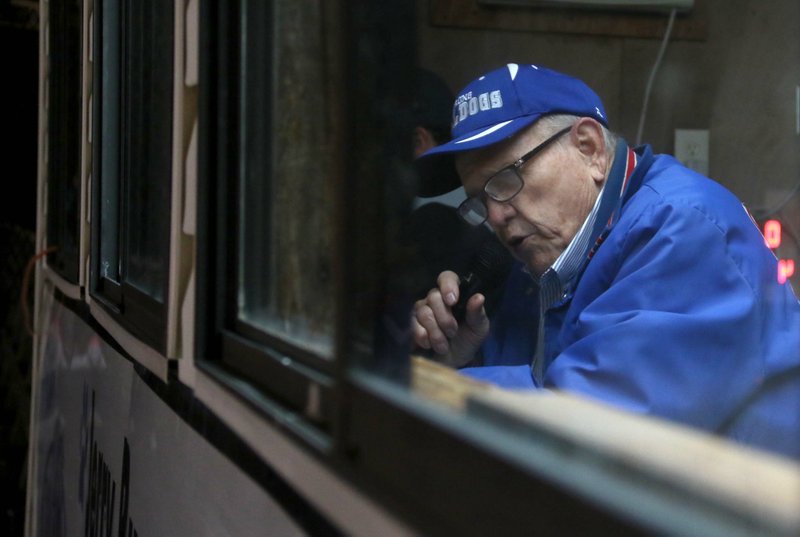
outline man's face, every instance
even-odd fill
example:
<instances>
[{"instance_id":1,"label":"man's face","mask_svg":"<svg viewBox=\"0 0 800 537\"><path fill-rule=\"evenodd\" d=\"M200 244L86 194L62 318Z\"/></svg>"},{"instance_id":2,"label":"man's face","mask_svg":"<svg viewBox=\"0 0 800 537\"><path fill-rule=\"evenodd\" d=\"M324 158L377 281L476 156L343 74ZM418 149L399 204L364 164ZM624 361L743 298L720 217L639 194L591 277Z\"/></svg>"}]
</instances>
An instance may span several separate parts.
<instances>
[{"instance_id":1,"label":"man's face","mask_svg":"<svg viewBox=\"0 0 800 537\"><path fill-rule=\"evenodd\" d=\"M573 129L522 166L519 171L524 183L522 190L510 201L503 203L494 201L482 192L488 178L504 167L514 162L553 133L535 124L510 139L481 150L460 154L456 158L456 166L468 196L482 196L488 208L488 221L500 239L517 259L525 263L531 273L536 276L543 274L564 250L575 235L590 212L605 179L605 159L599 164L597 155L587 150L581 130L577 124Z\"/></svg>"}]
</instances>

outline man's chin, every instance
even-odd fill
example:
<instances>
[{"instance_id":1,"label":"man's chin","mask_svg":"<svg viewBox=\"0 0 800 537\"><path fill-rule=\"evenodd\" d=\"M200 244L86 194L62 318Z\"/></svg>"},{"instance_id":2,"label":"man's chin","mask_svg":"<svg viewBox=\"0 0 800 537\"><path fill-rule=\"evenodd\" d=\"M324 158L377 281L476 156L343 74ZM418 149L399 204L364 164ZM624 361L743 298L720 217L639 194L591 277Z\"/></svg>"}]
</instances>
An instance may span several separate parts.
<instances>
[{"instance_id":1,"label":"man's chin","mask_svg":"<svg viewBox=\"0 0 800 537\"><path fill-rule=\"evenodd\" d=\"M526 259L522 260L526 267L528 272L537 279L541 277L552 265L556 258L550 259L544 259L540 256L530 256Z\"/></svg>"}]
</instances>

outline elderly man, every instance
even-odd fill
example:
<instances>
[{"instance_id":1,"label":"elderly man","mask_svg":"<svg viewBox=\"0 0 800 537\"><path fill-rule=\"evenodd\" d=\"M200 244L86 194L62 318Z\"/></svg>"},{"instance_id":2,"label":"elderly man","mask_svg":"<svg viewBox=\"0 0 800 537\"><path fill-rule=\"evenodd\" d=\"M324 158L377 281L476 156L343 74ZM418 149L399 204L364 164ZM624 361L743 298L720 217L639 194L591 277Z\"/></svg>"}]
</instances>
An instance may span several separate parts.
<instances>
[{"instance_id":1,"label":"elderly man","mask_svg":"<svg viewBox=\"0 0 800 537\"><path fill-rule=\"evenodd\" d=\"M412 325L415 343L456 367L482 362L483 366L460 369L465 374L512 388L547 388L574 391L640 413L668 418L800 458L800 306L789 285L777 281L777 261L740 201L721 185L688 169L668 155L654 155L649 145L633 148L610 131L601 99L580 80L539 66L510 64L474 80L454 100L452 141L427 152L421 159L452 159L468 196L458 213L474 226L487 222L520 264L509 276L501 309L489 320L480 292L468 298L465 317L459 323L451 310L460 298L459 277L453 272L441 272L435 289L415 304ZM531 315L526 307L537 293L541 315Z\"/></svg>"}]
</instances>

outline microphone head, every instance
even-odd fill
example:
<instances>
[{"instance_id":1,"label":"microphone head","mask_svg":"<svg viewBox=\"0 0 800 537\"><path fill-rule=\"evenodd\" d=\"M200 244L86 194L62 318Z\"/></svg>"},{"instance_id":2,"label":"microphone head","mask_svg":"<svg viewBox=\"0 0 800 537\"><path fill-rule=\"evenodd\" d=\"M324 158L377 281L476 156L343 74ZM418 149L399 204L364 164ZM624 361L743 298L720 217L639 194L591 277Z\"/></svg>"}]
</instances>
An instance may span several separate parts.
<instances>
[{"instance_id":1,"label":"microphone head","mask_svg":"<svg viewBox=\"0 0 800 537\"><path fill-rule=\"evenodd\" d=\"M474 264L472 270L475 275L484 282L484 288L493 288L505 280L513 262L513 258L510 253L494 235L483 243L480 249L476 252Z\"/></svg>"},{"instance_id":2,"label":"microphone head","mask_svg":"<svg viewBox=\"0 0 800 537\"><path fill-rule=\"evenodd\" d=\"M452 309L454 315L459 322L463 320L466 308L466 303L471 296L477 293L483 294L487 300L487 305L494 298L493 294L502 287L514 262L514 258L496 236L493 235L486 239L476 252L467 274L460 275L459 301Z\"/></svg>"}]
</instances>

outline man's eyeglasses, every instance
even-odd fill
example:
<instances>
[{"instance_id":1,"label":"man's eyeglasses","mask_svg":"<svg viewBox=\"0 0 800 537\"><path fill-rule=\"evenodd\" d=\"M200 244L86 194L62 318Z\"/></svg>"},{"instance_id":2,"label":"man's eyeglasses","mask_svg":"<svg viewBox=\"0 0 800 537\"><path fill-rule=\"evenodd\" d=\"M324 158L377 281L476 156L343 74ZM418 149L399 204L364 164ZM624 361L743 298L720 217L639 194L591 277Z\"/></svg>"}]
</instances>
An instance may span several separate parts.
<instances>
[{"instance_id":1,"label":"man's eyeglasses","mask_svg":"<svg viewBox=\"0 0 800 537\"><path fill-rule=\"evenodd\" d=\"M513 163L497 172L488 179L483 188L483 192L491 199L498 202L509 202L520 192L524 185L524 181L519 171L523 165L572 128L571 126L558 131ZM460 204L457 211L460 217L472 225L479 225L486 221L488 214L488 209L482 195L468 198Z\"/></svg>"}]
</instances>

